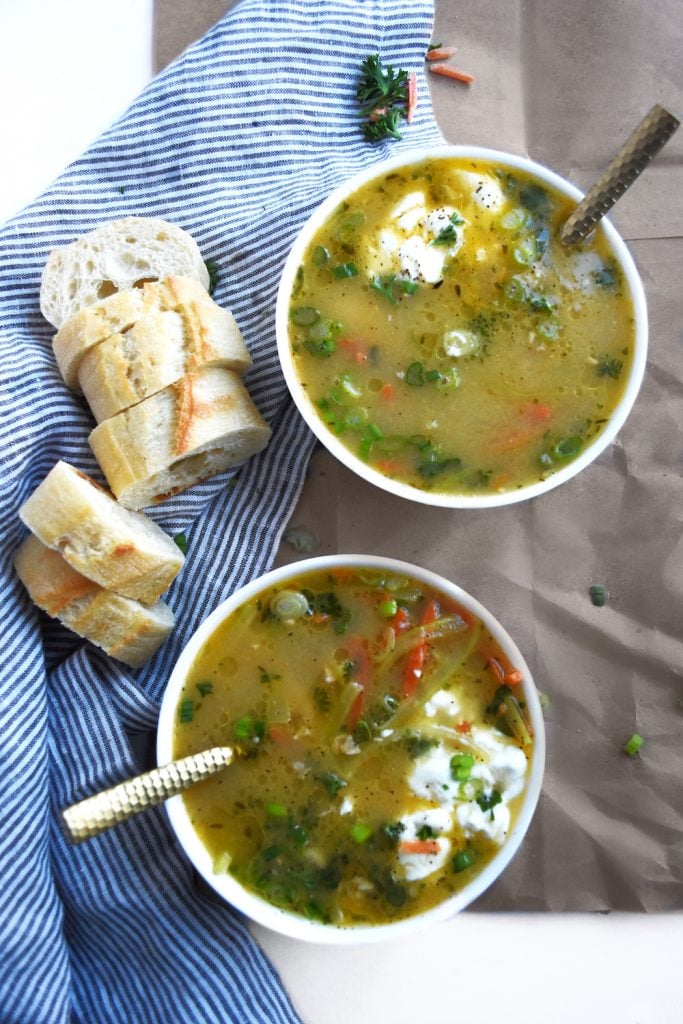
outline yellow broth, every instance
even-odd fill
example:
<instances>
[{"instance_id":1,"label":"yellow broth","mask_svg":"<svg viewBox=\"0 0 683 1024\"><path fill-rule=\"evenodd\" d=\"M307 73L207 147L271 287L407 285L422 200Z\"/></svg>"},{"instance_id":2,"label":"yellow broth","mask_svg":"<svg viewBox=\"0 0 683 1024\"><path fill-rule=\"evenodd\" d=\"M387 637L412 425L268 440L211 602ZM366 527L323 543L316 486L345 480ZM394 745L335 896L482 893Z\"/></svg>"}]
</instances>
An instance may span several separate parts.
<instances>
[{"instance_id":1,"label":"yellow broth","mask_svg":"<svg viewBox=\"0 0 683 1024\"><path fill-rule=\"evenodd\" d=\"M389 173L364 185L332 213L311 241L297 275L290 307L290 341L297 375L322 420L347 448L384 475L423 490L463 494L501 493L538 482L573 460L602 430L623 393L633 358L634 324L632 302L614 254L601 228L590 241L566 250L557 235L574 204L555 189L524 174L481 161L441 158Z\"/></svg>"},{"instance_id":2,"label":"yellow broth","mask_svg":"<svg viewBox=\"0 0 683 1024\"><path fill-rule=\"evenodd\" d=\"M190 790L183 798L194 827L213 860L215 872L228 871L246 888L285 910L338 926L385 923L422 912L452 895L481 871L504 842L521 804L533 745L518 673L480 622L448 597L415 580L375 570L308 571L247 601L218 626L195 659L178 702L173 740L174 758L217 745L236 744L242 755L225 771Z\"/></svg>"}]
</instances>

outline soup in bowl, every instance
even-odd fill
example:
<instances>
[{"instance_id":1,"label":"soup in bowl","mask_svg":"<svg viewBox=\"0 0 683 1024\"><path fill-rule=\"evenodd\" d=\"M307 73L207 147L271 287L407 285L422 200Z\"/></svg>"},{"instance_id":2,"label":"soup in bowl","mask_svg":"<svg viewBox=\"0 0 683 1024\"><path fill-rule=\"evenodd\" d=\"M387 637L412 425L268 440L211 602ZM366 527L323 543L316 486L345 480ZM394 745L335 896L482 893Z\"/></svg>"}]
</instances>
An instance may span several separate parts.
<instances>
[{"instance_id":1,"label":"soup in bowl","mask_svg":"<svg viewBox=\"0 0 683 1024\"><path fill-rule=\"evenodd\" d=\"M393 559L349 555L315 558L278 569L243 588L215 610L189 642L172 673L161 707L157 753L159 764L218 745L232 745L238 753L230 767L166 803L173 828L192 862L215 891L256 921L286 935L323 943L372 941L451 916L481 894L503 870L523 840L539 796L544 762L543 722L536 688L518 648L494 617L458 586L428 571Z\"/></svg>"},{"instance_id":2,"label":"soup in bowl","mask_svg":"<svg viewBox=\"0 0 683 1024\"><path fill-rule=\"evenodd\" d=\"M631 256L615 229L604 220L588 240L567 249L559 239L560 230L582 194L549 169L523 158L482 149L456 146L393 159L365 170L335 191L313 214L294 243L281 278L276 317L279 356L296 405L314 432L335 456L361 476L393 493L429 504L456 507L482 507L507 504L538 495L576 475L610 443L625 420L640 386L646 361L647 323L643 288Z\"/></svg>"}]
</instances>

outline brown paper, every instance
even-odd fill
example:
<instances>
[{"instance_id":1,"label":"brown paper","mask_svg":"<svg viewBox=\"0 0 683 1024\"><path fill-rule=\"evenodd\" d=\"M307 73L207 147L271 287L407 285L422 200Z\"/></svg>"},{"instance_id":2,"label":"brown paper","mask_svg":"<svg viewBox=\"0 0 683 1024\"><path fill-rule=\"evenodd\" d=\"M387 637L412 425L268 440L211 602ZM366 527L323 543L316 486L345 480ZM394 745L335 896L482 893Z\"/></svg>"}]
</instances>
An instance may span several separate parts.
<instances>
[{"instance_id":1,"label":"brown paper","mask_svg":"<svg viewBox=\"0 0 683 1024\"><path fill-rule=\"evenodd\" d=\"M683 128L615 208L611 219L628 240L646 287L652 345L645 382L633 411L615 443L576 479L529 503L486 511L447 511L401 500L361 481L319 448L291 523L308 527L320 537L317 552L381 553L411 561L448 576L486 605L513 635L551 704L546 714L548 757L541 803L528 836L513 863L476 906L479 910L667 910L683 908L683 509L683 372L680 297L683 275ZM472 88L437 77L431 84L435 115L447 140L527 154L587 188L655 101L681 116L683 109L683 20L678 0L641 3L636 0L526 0L438 0L434 39L458 48L453 62L478 77ZM164 60L191 42L183 0L158 1L156 25L163 25ZM197 6L205 28L232 4L207 0ZM588 588L596 582L606 587L610 598L603 609L592 606ZM628 758L622 746L634 731L646 738L641 754ZM285 544L277 557L280 563L303 557Z\"/></svg>"}]
</instances>

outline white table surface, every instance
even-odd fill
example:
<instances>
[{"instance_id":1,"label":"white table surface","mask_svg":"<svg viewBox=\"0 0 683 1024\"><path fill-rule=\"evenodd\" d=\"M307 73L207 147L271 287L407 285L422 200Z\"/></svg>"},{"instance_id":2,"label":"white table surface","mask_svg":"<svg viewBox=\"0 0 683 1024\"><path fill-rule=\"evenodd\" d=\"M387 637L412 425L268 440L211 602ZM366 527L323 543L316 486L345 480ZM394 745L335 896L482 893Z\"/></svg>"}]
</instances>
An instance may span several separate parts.
<instances>
[{"instance_id":1,"label":"white table surface","mask_svg":"<svg viewBox=\"0 0 683 1024\"><path fill-rule=\"evenodd\" d=\"M407 939L353 948L310 946L254 927L254 933L272 959L306 1024L353 1024L363 1021L409 1024L428 1019L444 1024L471 1019L479 1024L576 1024L682 1024L683 1012L680 965L683 948L683 914L664 916L616 915L490 915L466 913ZM10 217L34 197L126 108L152 75L151 0L118 0L114 6L90 0L0 0L0 95L2 99L3 158L0 164L0 223Z\"/></svg>"}]
</instances>

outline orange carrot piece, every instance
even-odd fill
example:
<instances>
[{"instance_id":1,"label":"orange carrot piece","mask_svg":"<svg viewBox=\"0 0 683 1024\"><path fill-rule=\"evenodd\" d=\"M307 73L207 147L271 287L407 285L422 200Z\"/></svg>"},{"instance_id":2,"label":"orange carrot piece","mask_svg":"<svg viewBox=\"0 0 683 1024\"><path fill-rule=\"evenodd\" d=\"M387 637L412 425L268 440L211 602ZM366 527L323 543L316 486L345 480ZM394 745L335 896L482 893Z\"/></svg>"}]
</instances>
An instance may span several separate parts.
<instances>
[{"instance_id":1,"label":"orange carrot piece","mask_svg":"<svg viewBox=\"0 0 683 1024\"><path fill-rule=\"evenodd\" d=\"M518 685L522 682L523 678L522 673L518 670L515 669L510 671L506 671L505 676L505 682L512 686Z\"/></svg>"},{"instance_id":2,"label":"orange carrot piece","mask_svg":"<svg viewBox=\"0 0 683 1024\"><path fill-rule=\"evenodd\" d=\"M448 59L456 52L455 48L449 47L443 47L431 50L426 53L426 61L443 60Z\"/></svg>"},{"instance_id":3,"label":"orange carrot piece","mask_svg":"<svg viewBox=\"0 0 683 1024\"><path fill-rule=\"evenodd\" d=\"M386 459L376 461L375 465L380 471L389 474L396 474L400 473L402 467L400 462L396 460Z\"/></svg>"},{"instance_id":4,"label":"orange carrot piece","mask_svg":"<svg viewBox=\"0 0 683 1024\"><path fill-rule=\"evenodd\" d=\"M440 850L439 842L434 839L419 840L404 840L399 843L399 851L408 854L438 854Z\"/></svg>"},{"instance_id":5,"label":"orange carrot piece","mask_svg":"<svg viewBox=\"0 0 683 1024\"><path fill-rule=\"evenodd\" d=\"M475 77L468 73L446 64L434 64L430 66L430 71L436 74L456 80L470 85L476 81Z\"/></svg>"},{"instance_id":6,"label":"orange carrot piece","mask_svg":"<svg viewBox=\"0 0 683 1024\"><path fill-rule=\"evenodd\" d=\"M407 610L403 607L399 607L396 613L391 620L390 624L395 632L401 632L410 627L411 623L410 616Z\"/></svg>"},{"instance_id":7,"label":"orange carrot piece","mask_svg":"<svg viewBox=\"0 0 683 1024\"><path fill-rule=\"evenodd\" d=\"M403 685L403 697L409 697L415 692L422 677L424 664L428 651L428 644L427 640L421 640L415 648L407 655L404 672ZM421 623L426 625L437 620L441 614L440 603L432 598L426 605L421 618Z\"/></svg>"},{"instance_id":8,"label":"orange carrot piece","mask_svg":"<svg viewBox=\"0 0 683 1024\"><path fill-rule=\"evenodd\" d=\"M394 394L394 389L392 384L386 383L381 389L380 393L381 397L385 399L389 399L393 398Z\"/></svg>"},{"instance_id":9,"label":"orange carrot piece","mask_svg":"<svg viewBox=\"0 0 683 1024\"><path fill-rule=\"evenodd\" d=\"M356 362L360 364L366 362L368 358L367 352L363 343L357 340L344 338L339 343L341 348Z\"/></svg>"},{"instance_id":10,"label":"orange carrot piece","mask_svg":"<svg viewBox=\"0 0 683 1024\"><path fill-rule=\"evenodd\" d=\"M456 725L456 732L463 734L470 734L472 726L470 722L466 721L462 721Z\"/></svg>"},{"instance_id":11,"label":"orange carrot piece","mask_svg":"<svg viewBox=\"0 0 683 1024\"><path fill-rule=\"evenodd\" d=\"M537 402L532 402L524 405L521 409L522 415L527 419L536 423L543 423L547 421L551 418L553 411L549 405Z\"/></svg>"},{"instance_id":12,"label":"orange carrot piece","mask_svg":"<svg viewBox=\"0 0 683 1024\"><path fill-rule=\"evenodd\" d=\"M417 103L417 76L414 72L409 75L408 82L407 98L406 119L408 123L412 122Z\"/></svg>"}]
</instances>

